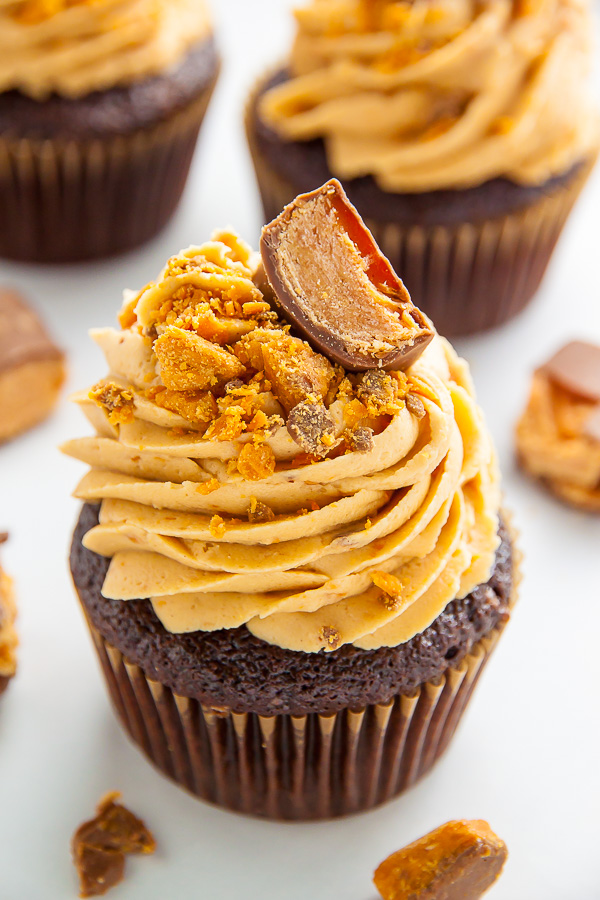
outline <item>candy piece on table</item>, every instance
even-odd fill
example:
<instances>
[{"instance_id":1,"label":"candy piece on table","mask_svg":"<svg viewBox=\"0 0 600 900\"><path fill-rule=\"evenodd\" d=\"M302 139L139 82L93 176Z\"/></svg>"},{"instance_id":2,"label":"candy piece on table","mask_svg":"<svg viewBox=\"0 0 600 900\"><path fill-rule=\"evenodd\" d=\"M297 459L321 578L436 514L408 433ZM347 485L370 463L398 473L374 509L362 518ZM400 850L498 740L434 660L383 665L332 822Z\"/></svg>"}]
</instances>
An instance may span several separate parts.
<instances>
[{"instance_id":1,"label":"candy piece on table","mask_svg":"<svg viewBox=\"0 0 600 900\"><path fill-rule=\"evenodd\" d=\"M315 191L299 196L275 219L263 229L260 247L266 277L286 317L306 339L329 359L352 371L362 371L375 368L394 370L404 369L413 364L433 338L434 330L426 316L414 306L402 281L396 274L337 180L333 179Z\"/></svg>"},{"instance_id":2,"label":"candy piece on table","mask_svg":"<svg viewBox=\"0 0 600 900\"><path fill-rule=\"evenodd\" d=\"M561 499L573 506L591 512L600 512L600 346L581 341L572 341L561 348L534 373L527 406L518 423L516 431L517 455L522 468L529 474L540 481Z\"/></svg>"},{"instance_id":3,"label":"candy piece on table","mask_svg":"<svg viewBox=\"0 0 600 900\"><path fill-rule=\"evenodd\" d=\"M572 341L560 348L553 356L541 369L555 384L583 398L600 402L600 347L588 342L580 341Z\"/></svg>"},{"instance_id":4,"label":"candy piece on table","mask_svg":"<svg viewBox=\"0 0 600 900\"><path fill-rule=\"evenodd\" d=\"M16 655L17 637L14 625L16 614L12 579L8 577L0 566L0 695L5 690L16 671ZM3 532L0 536L0 544L5 543L9 536Z\"/></svg>"},{"instance_id":5,"label":"candy piece on table","mask_svg":"<svg viewBox=\"0 0 600 900\"><path fill-rule=\"evenodd\" d=\"M50 413L56 402L65 377L64 356L49 336L37 315L28 305L20 294L10 289L0 289L0 443L8 440L36 425Z\"/></svg>"},{"instance_id":6,"label":"candy piece on table","mask_svg":"<svg viewBox=\"0 0 600 900\"><path fill-rule=\"evenodd\" d=\"M508 851L503 841L497 837L485 821L476 820L472 821L450 821L387 858L377 869L374 876L374 883L384 900L478 900L498 878L507 859Z\"/></svg>"},{"instance_id":7,"label":"candy piece on table","mask_svg":"<svg viewBox=\"0 0 600 900\"><path fill-rule=\"evenodd\" d=\"M80 883L80 896L85 897L102 895L124 878L125 856L129 854L152 854L156 848L154 837L142 821L121 804L116 802L121 797L119 792L111 792L104 797L98 806L96 816L79 827L73 836L72 843L73 859L78 872Z\"/></svg>"}]
</instances>

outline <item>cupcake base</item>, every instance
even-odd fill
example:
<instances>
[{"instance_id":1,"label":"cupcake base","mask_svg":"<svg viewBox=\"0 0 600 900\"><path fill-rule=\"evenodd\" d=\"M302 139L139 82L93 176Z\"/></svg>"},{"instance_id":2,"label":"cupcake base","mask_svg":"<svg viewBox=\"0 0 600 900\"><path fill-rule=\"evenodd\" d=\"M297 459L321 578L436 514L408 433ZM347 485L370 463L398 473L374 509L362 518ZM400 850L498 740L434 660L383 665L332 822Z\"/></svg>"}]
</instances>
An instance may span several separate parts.
<instances>
[{"instance_id":1,"label":"cupcake base","mask_svg":"<svg viewBox=\"0 0 600 900\"><path fill-rule=\"evenodd\" d=\"M258 641L244 628L205 634L174 635L164 630L147 601L110 601L100 595L109 561L83 548L81 538L98 521L98 507L84 506L74 537L70 560L75 586L84 610L116 713L131 738L164 774L202 799L245 814L288 820L332 818L369 809L399 795L426 774L448 745L479 677L507 621L515 594L515 550L507 528L500 526L501 543L491 579L462 600L453 601L427 630L400 647L363 652L349 645L331 653L301 654Z\"/></svg>"},{"instance_id":2,"label":"cupcake base","mask_svg":"<svg viewBox=\"0 0 600 900\"><path fill-rule=\"evenodd\" d=\"M185 185L200 128L216 81L220 64L212 38L195 48L177 69L127 87L110 89L75 100L54 96L40 103L15 91L0 94L0 257L16 260L47 263L83 261L124 252L150 239L168 222L178 204Z\"/></svg>"},{"instance_id":3,"label":"cupcake base","mask_svg":"<svg viewBox=\"0 0 600 900\"><path fill-rule=\"evenodd\" d=\"M329 819L371 809L399 795L426 774L447 747L480 675L500 635L501 627L479 642L457 667L450 669L439 680L426 683L411 695L398 695L386 703L330 714L262 716L206 706L194 699L180 696L130 662L90 624L90 629L117 716L136 745L163 774L202 799L232 811L279 820L308 820Z\"/></svg>"},{"instance_id":4,"label":"cupcake base","mask_svg":"<svg viewBox=\"0 0 600 900\"><path fill-rule=\"evenodd\" d=\"M438 331L450 337L475 333L501 325L519 313L536 293L563 226L595 162L595 158L578 163L570 171L539 186L521 186L501 177L471 189L438 191L410 194L394 194L382 191L371 176L344 181L344 186L381 248L407 286L414 303L431 317ZM282 70L262 81L251 96L246 112L246 130L258 181L266 222L272 219L299 194L313 189L332 178L323 141L293 142L283 140L259 118L257 104L267 89L285 80L287 74Z\"/></svg>"}]
</instances>

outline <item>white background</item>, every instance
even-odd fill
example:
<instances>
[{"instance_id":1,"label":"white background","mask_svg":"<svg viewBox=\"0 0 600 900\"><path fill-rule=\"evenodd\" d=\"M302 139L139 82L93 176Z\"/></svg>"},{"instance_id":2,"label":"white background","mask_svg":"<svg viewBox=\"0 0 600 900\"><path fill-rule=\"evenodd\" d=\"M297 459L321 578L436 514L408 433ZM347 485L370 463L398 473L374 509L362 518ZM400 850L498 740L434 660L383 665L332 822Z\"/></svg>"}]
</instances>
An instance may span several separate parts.
<instances>
[{"instance_id":1,"label":"white background","mask_svg":"<svg viewBox=\"0 0 600 900\"><path fill-rule=\"evenodd\" d=\"M600 896L598 805L600 798L598 668L600 625L600 520L563 507L518 474L513 457L513 425L526 399L531 370L568 337L587 337L600 343L599 260L600 167L571 219L537 299L519 319L492 334L457 344L471 363L480 398L499 449L507 502L522 533L526 575L519 606L481 683L453 745L433 774L408 794L378 811L341 821L314 825L282 825L249 820L205 806L159 776L128 742L113 718L68 574L67 552L78 504L68 496L84 469L55 450L59 442L87 431L82 416L64 400L48 423L0 450L0 528L11 531L11 543L2 549L4 565L16 577L20 609L19 673L0 703L0 900L65 900L76 896L76 881L69 857L69 837L108 789L122 789L126 803L149 822L160 846L154 858L129 859L126 881L110 895L121 900L246 900L373 900L371 877L375 866L389 853L450 818L485 817L509 845L510 857L503 877L489 895L495 900L597 900ZM91 266L47 268L0 264L0 281L22 288L38 306L69 357L69 390L88 386L105 372L102 357L87 336L87 328L114 323L123 287L138 288L155 276L167 257L184 246L205 240L216 226L231 224L256 245L261 218L241 126L242 101L255 76L285 51L291 32L287 0L214 0L225 65L194 164L191 181L177 217L154 243L127 257Z\"/></svg>"}]
</instances>

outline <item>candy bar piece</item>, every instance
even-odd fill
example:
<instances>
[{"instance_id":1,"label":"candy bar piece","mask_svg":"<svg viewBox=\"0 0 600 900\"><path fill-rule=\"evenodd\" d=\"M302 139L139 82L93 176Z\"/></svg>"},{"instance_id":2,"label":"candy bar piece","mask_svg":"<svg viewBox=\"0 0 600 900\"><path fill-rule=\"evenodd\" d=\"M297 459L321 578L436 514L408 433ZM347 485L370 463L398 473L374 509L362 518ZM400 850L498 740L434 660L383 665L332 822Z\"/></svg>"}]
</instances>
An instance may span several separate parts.
<instances>
[{"instance_id":1,"label":"candy bar piece","mask_svg":"<svg viewBox=\"0 0 600 900\"><path fill-rule=\"evenodd\" d=\"M5 690L16 671L16 654L17 638L14 626L16 611L12 581L0 567L0 695ZM0 544L4 543L9 536L3 532L0 536Z\"/></svg>"},{"instance_id":2,"label":"candy bar piece","mask_svg":"<svg viewBox=\"0 0 600 900\"><path fill-rule=\"evenodd\" d=\"M294 441L307 453L317 456L326 456L336 445L334 421L323 403L312 395L307 400L300 403L291 410L287 422L287 430Z\"/></svg>"},{"instance_id":3,"label":"candy bar piece","mask_svg":"<svg viewBox=\"0 0 600 900\"><path fill-rule=\"evenodd\" d=\"M540 370L555 384L585 399L600 402L600 346L582 341L574 341L563 346Z\"/></svg>"},{"instance_id":4,"label":"candy bar piece","mask_svg":"<svg viewBox=\"0 0 600 900\"><path fill-rule=\"evenodd\" d=\"M104 796L98 807L96 816L79 827L73 836L72 845L73 858L79 875L81 897L97 896L105 893L123 879L125 866L125 855L130 854L152 854L156 847L154 838L143 822L122 805L116 802L121 797L117 791Z\"/></svg>"},{"instance_id":5,"label":"candy bar piece","mask_svg":"<svg viewBox=\"0 0 600 900\"><path fill-rule=\"evenodd\" d=\"M404 369L413 364L433 338L433 327L425 315L414 306L404 285L382 253L338 181L331 180L318 190L298 197L272 222L263 229L260 245L265 274L287 319L312 345L331 360L351 371L364 371L375 368L394 370Z\"/></svg>"},{"instance_id":6,"label":"candy bar piece","mask_svg":"<svg viewBox=\"0 0 600 900\"><path fill-rule=\"evenodd\" d=\"M499 877L507 857L507 847L491 830L486 821L453 821L445 824L386 859L375 872L374 883L384 900L464 900L477 900Z\"/></svg>"},{"instance_id":7,"label":"candy bar piece","mask_svg":"<svg viewBox=\"0 0 600 900\"><path fill-rule=\"evenodd\" d=\"M46 417L54 406L65 377L63 354L54 344L35 313L17 292L0 288L0 442L5 441L32 427Z\"/></svg>"},{"instance_id":8,"label":"candy bar piece","mask_svg":"<svg viewBox=\"0 0 600 900\"><path fill-rule=\"evenodd\" d=\"M162 381L168 389L178 391L193 391L213 388L243 374L245 369L238 359L226 350L192 332L186 331L175 326L169 326L154 344L154 350L160 364Z\"/></svg>"},{"instance_id":9,"label":"candy bar piece","mask_svg":"<svg viewBox=\"0 0 600 900\"><path fill-rule=\"evenodd\" d=\"M585 423L583 431L585 436L600 443L600 405L594 409L594 410Z\"/></svg>"}]
</instances>

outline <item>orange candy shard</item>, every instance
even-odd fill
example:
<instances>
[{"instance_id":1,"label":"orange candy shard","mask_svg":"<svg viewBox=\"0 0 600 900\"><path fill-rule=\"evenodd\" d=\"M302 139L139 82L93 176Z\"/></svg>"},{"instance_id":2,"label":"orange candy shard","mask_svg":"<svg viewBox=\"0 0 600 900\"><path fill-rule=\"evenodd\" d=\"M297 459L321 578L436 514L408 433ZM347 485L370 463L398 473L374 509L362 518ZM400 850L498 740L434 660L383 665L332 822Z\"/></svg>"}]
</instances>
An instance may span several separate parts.
<instances>
[{"instance_id":1,"label":"orange candy shard","mask_svg":"<svg viewBox=\"0 0 600 900\"><path fill-rule=\"evenodd\" d=\"M374 876L374 883L384 900L478 900L499 877L508 855L507 847L484 820L468 821L450 821L387 858L377 869Z\"/></svg>"}]
</instances>

